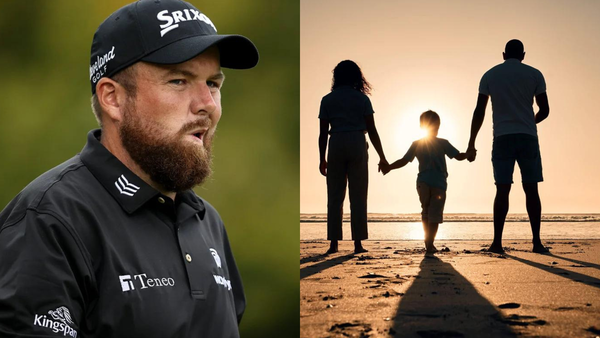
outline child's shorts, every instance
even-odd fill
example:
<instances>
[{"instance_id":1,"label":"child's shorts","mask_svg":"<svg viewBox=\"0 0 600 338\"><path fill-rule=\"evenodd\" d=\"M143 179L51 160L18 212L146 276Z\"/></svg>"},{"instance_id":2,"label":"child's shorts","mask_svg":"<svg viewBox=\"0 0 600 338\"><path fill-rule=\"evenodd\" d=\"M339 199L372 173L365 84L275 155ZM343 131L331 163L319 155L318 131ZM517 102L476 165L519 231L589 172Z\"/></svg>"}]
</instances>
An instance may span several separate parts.
<instances>
[{"instance_id":1,"label":"child's shorts","mask_svg":"<svg viewBox=\"0 0 600 338\"><path fill-rule=\"evenodd\" d=\"M417 181L417 189L422 208L422 213L421 213L423 222L438 223L443 223L443 213L446 197L446 191L442 189L430 186L423 182Z\"/></svg>"}]
</instances>

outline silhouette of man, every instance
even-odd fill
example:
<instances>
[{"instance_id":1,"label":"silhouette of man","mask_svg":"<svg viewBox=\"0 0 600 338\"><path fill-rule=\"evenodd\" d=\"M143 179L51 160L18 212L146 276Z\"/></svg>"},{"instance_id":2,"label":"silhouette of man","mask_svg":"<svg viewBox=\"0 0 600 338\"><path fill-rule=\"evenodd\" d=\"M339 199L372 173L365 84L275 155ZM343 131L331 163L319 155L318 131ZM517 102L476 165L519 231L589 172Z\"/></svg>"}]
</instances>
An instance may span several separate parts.
<instances>
[{"instance_id":1,"label":"silhouette of man","mask_svg":"<svg viewBox=\"0 0 600 338\"><path fill-rule=\"evenodd\" d=\"M475 160L476 154L475 141L484 119L488 98L491 97L493 113L493 140L492 159L495 183L497 189L493 207L494 217L494 239L488 251L503 254L502 235L505 221L509 208L509 198L515 161L520 165L523 189L526 195L526 207L533 234L533 252L540 253L549 252L540 241L541 203L538 191L538 183L543 181L541 160L536 125L547 118L549 114L549 108L544 77L539 70L522 63L525 55L523 43L514 39L507 42L503 56L504 62L488 70L483 76L480 82L478 98L471 125L471 134L467 151L469 161ZM534 114L533 105L533 98L540 110Z\"/></svg>"}]
</instances>

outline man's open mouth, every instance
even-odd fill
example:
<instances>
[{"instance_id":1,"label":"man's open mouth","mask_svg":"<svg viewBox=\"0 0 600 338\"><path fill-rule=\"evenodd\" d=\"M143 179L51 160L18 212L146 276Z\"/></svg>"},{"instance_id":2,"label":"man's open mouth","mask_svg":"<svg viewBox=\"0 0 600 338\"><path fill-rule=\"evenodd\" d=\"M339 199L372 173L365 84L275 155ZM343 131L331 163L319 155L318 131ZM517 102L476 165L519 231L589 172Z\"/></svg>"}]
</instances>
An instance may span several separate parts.
<instances>
[{"instance_id":1,"label":"man's open mouth","mask_svg":"<svg viewBox=\"0 0 600 338\"><path fill-rule=\"evenodd\" d=\"M206 129L201 129L199 130L191 130L193 131L189 134L192 136L200 140L203 140L204 135L208 132L207 131Z\"/></svg>"}]
</instances>

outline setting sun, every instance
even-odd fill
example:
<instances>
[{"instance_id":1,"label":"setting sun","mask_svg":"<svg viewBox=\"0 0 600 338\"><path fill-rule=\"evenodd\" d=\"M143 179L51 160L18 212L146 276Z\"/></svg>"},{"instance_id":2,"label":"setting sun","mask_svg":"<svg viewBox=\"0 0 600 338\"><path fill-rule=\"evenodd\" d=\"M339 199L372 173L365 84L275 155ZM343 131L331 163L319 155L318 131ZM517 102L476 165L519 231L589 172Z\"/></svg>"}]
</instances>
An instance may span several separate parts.
<instances>
[{"instance_id":1,"label":"setting sun","mask_svg":"<svg viewBox=\"0 0 600 338\"><path fill-rule=\"evenodd\" d=\"M419 118L422 112L418 110L412 109L412 111L402 114L398 114L399 118L397 122L392 125L385 125L380 127L381 133L395 134L394 152L398 151L400 156L410 147L411 143L426 136L428 132L420 127Z\"/></svg>"},{"instance_id":2,"label":"setting sun","mask_svg":"<svg viewBox=\"0 0 600 338\"><path fill-rule=\"evenodd\" d=\"M428 136L427 130L420 127L420 115L425 111L429 109L426 105L420 108L410 108L397 114L392 124L378 124L378 130L383 134L390 135L394 135L394 142L390 150L396 155L402 156L413 142L424 137ZM457 143L456 137L457 137L456 129L452 120L452 115L447 113L440 113L436 110L432 109L440 114L441 123L438 134L438 137L449 140L452 144ZM465 145L459 144L454 145L462 151Z\"/></svg>"}]
</instances>

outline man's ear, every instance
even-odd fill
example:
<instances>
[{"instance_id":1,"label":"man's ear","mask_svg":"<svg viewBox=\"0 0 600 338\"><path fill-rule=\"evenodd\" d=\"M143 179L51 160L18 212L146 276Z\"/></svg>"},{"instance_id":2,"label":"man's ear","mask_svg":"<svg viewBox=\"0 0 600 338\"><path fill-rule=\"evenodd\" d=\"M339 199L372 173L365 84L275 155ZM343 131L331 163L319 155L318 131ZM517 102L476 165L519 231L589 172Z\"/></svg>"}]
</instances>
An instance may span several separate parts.
<instances>
[{"instance_id":1,"label":"man's ear","mask_svg":"<svg viewBox=\"0 0 600 338\"><path fill-rule=\"evenodd\" d=\"M106 77L102 77L98 82L96 86L96 93L100 106L108 119L114 122L121 122L123 115L123 108L127 98L127 93L123 87L118 82Z\"/></svg>"}]
</instances>

